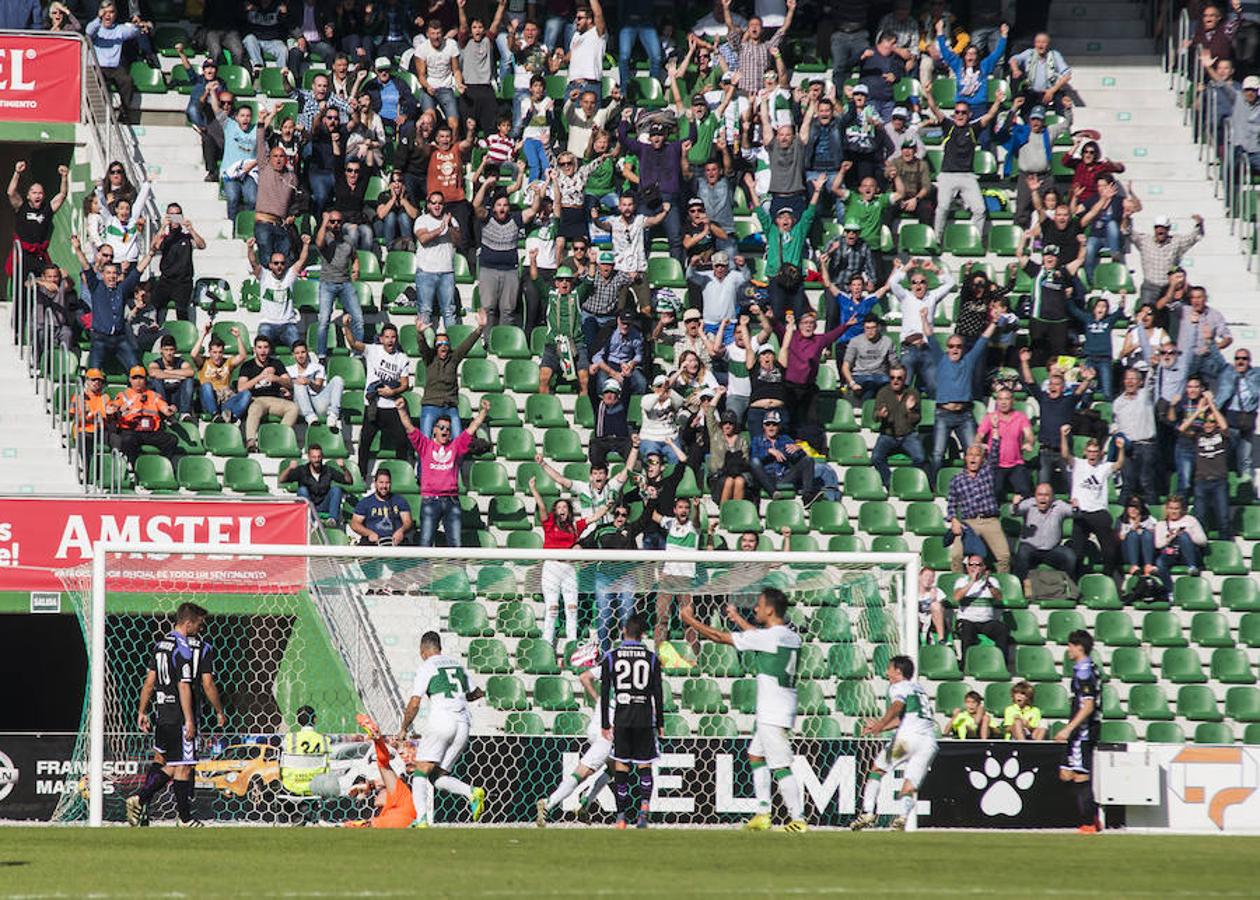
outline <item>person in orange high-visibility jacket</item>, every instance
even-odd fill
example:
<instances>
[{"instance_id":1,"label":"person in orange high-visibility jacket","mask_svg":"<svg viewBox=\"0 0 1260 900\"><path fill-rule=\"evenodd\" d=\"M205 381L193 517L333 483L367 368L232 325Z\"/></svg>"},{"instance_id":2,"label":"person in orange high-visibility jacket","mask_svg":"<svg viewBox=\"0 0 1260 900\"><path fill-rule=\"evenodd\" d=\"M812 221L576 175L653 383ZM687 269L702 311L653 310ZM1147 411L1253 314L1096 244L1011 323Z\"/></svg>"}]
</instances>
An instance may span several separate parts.
<instances>
[{"instance_id":1,"label":"person in orange high-visibility jacket","mask_svg":"<svg viewBox=\"0 0 1260 900\"><path fill-rule=\"evenodd\" d=\"M175 464L179 453L179 443L174 434L164 428L164 419L177 413L176 407L167 403L148 386L147 372L143 366L135 365L129 371L129 386L118 394L107 408L116 425L119 449L125 454L133 468L143 446L152 446Z\"/></svg>"},{"instance_id":2,"label":"person in orange high-visibility jacket","mask_svg":"<svg viewBox=\"0 0 1260 900\"><path fill-rule=\"evenodd\" d=\"M109 413L110 399L103 389L106 375L99 369L94 368L86 370L84 385L81 391L71 398L68 411L72 424L73 432L85 460L91 459L94 451L94 444L97 439L106 439L104 432L104 421Z\"/></svg>"}]
</instances>

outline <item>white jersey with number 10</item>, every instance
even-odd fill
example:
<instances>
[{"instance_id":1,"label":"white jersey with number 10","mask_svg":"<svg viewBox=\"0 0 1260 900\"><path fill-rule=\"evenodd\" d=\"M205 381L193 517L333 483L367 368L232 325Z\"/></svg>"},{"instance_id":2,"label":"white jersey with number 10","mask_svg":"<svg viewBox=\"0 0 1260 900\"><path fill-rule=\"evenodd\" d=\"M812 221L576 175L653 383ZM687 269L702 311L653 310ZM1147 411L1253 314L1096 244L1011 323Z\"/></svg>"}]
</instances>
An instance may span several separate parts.
<instances>
[{"instance_id":1,"label":"white jersey with number 10","mask_svg":"<svg viewBox=\"0 0 1260 900\"><path fill-rule=\"evenodd\" d=\"M797 711L797 666L802 642L799 634L783 624L764 628L731 632L732 642L737 651L753 651L757 685L756 720L757 724L769 724L789 729L793 728Z\"/></svg>"},{"instance_id":2,"label":"white jersey with number 10","mask_svg":"<svg viewBox=\"0 0 1260 900\"><path fill-rule=\"evenodd\" d=\"M466 696L470 689L467 675L461 663L445 654L436 654L422 661L413 682L412 695L429 699L431 703L431 714L469 722L470 716Z\"/></svg>"},{"instance_id":3,"label":"white jersey with number 10","mask_svg":"<svg viewBox=\"0 0 1260 900\"><path fill-rule=\"evenodd\" d=\"M889 685L888 701L890 705L896 701L901 701L904 705L900 724L897 730L898 736L917 736L922 735L936 737L936 727L933 717L933 709L931 699L922 685L917 681L902 681Z\"/></svg>"}]
</instances>

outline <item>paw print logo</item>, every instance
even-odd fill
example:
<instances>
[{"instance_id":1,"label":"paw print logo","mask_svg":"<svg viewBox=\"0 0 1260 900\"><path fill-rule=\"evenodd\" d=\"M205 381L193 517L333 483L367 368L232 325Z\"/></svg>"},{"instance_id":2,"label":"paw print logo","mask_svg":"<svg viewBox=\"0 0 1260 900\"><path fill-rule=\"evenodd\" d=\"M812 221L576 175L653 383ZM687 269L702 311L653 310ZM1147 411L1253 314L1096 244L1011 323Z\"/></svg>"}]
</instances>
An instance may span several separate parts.
<instances>
[{"instance_id":1,"label":"paw print logo","mask_svg":"<svg viewBox=\"0 0 1260 900\"><path fill-rule=\"evenodd\" d=\"M967 768L969 780L975 789L983 792L980 799L980 809L986 816L1017 816L1022 810L1023 804L1021 794L1029 789L1034 782L1037 769L1021 770L1018 754L1013 754L1003 765L991 753L987 753L983 767L975 770Z\"/></svg>"}]
</instances>

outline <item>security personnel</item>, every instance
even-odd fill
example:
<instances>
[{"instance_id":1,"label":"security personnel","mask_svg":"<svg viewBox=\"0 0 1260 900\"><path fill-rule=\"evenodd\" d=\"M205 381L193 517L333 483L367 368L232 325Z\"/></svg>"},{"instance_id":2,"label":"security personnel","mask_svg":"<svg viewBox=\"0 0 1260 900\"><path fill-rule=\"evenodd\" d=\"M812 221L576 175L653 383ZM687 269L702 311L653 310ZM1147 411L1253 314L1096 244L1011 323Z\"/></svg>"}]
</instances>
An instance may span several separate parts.
<instances>
[{"instance_id":1,"label":"security personnel","mask_svg":"<svg viewBox=\"0 0 1260 900\"><path fill-rule=\"evenodd\" d=\"M100 438L104 438L104 421L108 414L109 398L104 392L105 375L101 369L91 368L86 371L83 389L71 399L69 409L74 435L80 447L85 462L92 459L95 441L98 437L98 426L100 430Z\"/></svg>"},{"instance_id":2,"label":"security personnel","mask_svg":"<svg viewBox=\"0 0 1260 900\"><path fill-rule=\"evenodd\" d=\"M107 408L116 422L119 448L126 456L133 468L143 446L152 446L175 464L180 445L174 434L164 429L164 419L175 414L178 408L167 403L154 391L148 387L147 370L140 364L129 369L129 386L118 394Z\"/></svg>"},{"instance_id":3,"label":"security personnel","mask_svg":"<svg viewBox=\"0 0 1260 900\"><path fill-rule=\"evenodd\" d=\"M312 795L311 784L313 780L329 771L328 738L315 729L316 715L314 708L305 704L295 712L298 728L284 735L280 763L280 776L282 784L289 793L296 796L308 796Z\"/></svg>"}]
</instances>

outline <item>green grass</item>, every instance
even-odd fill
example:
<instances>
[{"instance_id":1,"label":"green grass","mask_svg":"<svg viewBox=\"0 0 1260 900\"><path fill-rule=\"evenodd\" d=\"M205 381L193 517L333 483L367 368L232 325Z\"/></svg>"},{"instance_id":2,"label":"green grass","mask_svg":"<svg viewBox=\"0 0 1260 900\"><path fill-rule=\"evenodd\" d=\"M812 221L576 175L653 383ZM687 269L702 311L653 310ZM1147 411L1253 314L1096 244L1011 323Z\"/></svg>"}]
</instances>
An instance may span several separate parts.
<instances>
[{"instance_id":1,"label":"green grass","mask_svg":"<svg viewBox=\"0 0 1260 900\"><path fill-rule=\"evenodd\" d=\"M425 831L379 832L306 828L208 828L196 833L156 827L149 829L7 828L0 832L0 896L180 897L250 895L400 897L788 897L822 895L942 897L946 896L1243 897L1257 894L1255 861L1260 850L1260 838L1189 837L1112 834L1085 836L1070 834L814 832L803 836L660 828L641 833L605 829L433 829ZM1003 862L1019 861L1016 869L1004 869ZM1011 871L1018 873L1018 887L1008 880Z\"/></svg>"}]
</instances>

